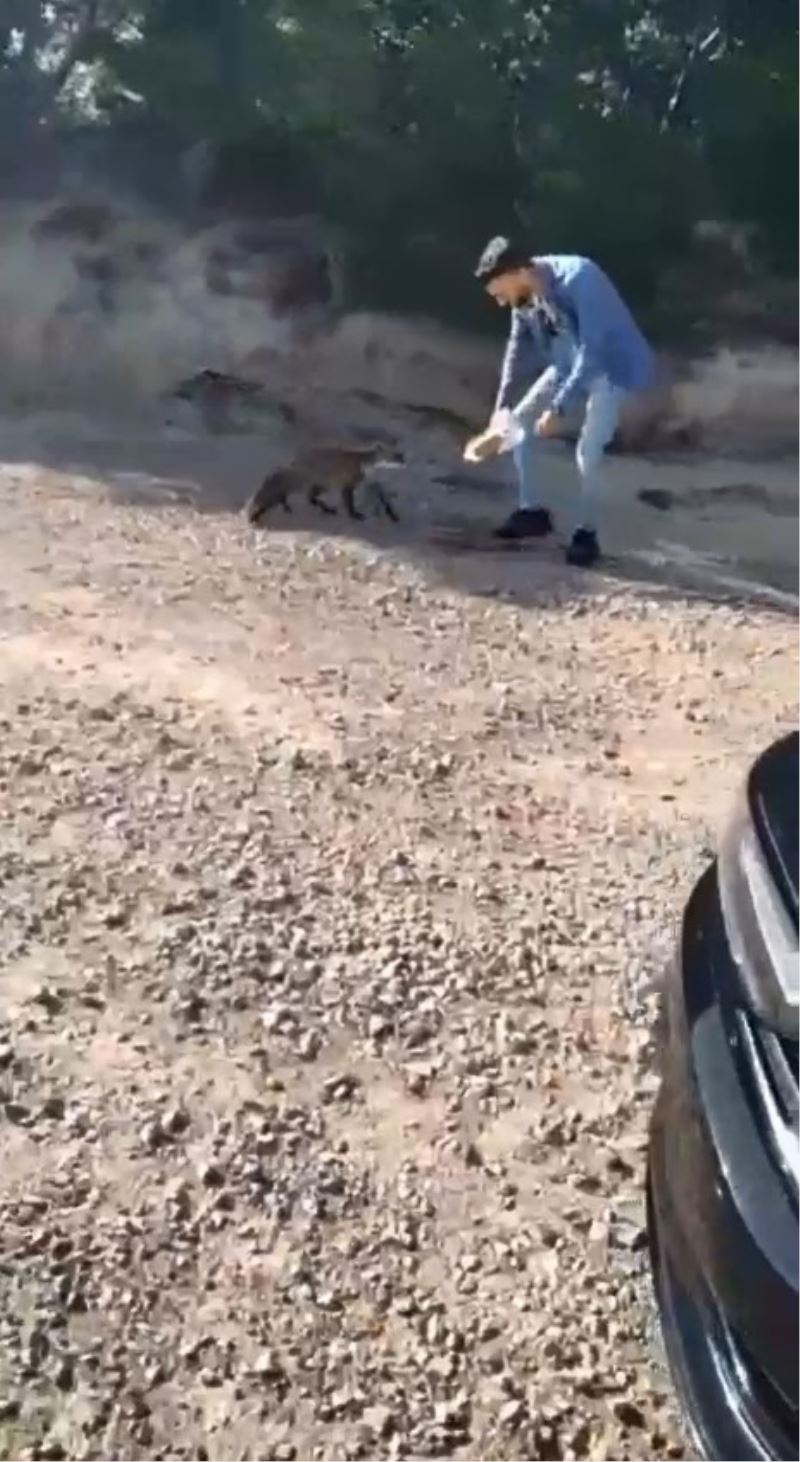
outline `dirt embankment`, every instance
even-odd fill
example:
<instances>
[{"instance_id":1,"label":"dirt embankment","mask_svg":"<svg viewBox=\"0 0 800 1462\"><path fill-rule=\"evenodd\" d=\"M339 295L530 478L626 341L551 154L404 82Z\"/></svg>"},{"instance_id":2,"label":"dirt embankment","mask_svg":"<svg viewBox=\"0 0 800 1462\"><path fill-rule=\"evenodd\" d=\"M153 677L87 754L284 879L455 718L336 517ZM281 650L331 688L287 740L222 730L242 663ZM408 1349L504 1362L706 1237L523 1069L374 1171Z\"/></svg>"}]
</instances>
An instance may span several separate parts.
<instances>
[{"instance_id":1,"label":"dirt embankment","mask_svg":"<svg viewBox=\"0 0 800 1462\"><path fill-rule=\"evenodd\" d=\"M6 404L60 400L118 403L121 398L150 399L183 375L203 367L237 371L264 381L277 394L331 391L436 413L461 432L482 423L493 394L499 350L428 323L339 313L337 266L318 219L297 219L266 225L223 223L188 236L167 221L97 198L64 200L36 209L8 208L0 213L0 326L3 336L0 391ZM659 388L630 405L620 435L620 445L636 451L688 447L731 456L790 454L796 450L798 372L796 351L766 344L747 349L725 349L689 364L664 358Z\"/></svg>"}]
</instances>

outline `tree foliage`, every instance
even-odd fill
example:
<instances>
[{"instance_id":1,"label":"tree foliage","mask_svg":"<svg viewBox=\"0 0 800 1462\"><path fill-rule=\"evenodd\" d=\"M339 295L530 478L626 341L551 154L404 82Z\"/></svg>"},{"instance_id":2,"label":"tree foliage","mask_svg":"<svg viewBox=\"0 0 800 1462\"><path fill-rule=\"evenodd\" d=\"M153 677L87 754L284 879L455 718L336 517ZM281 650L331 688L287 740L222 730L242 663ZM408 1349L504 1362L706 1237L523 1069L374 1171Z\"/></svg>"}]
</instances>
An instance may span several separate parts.
<instances>
[{"instance_id":1,"label":"tree foliage","mask_svg":"<svg viewBox=\"0 0 800 1462\"><path fill-rule=\"evenodd\" d=\"M239 206L269 210L287 199L319 210L339 230L359 300L464 318L473 305L469 265L485 236L496 229L520 230L537 249L591 252L613 270L634 300L647 306L664 272L687 252L697 220L712 218L748 227L755 253L771 267L795 272L797 245L797 26L789 0L138 0L4 0L0 22L0 132L18 139L41 127L95 129L111 152L133 137L145 172L148 152L181 177L180 160L199 158L238 179Z\"/></svg>"}]
</instances>

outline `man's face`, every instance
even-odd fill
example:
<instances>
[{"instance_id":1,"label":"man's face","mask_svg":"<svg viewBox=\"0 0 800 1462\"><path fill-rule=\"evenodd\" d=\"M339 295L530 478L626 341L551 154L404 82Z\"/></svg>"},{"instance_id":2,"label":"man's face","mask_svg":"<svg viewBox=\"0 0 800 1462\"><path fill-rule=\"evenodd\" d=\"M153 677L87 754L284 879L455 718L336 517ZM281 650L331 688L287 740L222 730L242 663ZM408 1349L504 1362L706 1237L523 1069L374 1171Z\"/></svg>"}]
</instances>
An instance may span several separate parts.
<instances>
[{"instance_id":1,"label":"man's face","mask_svg":"<svg viewBox=\"0 0 800 1462\"><path fill-rule=\"evenodd\" d=\"M486 285L487 294L502 308L519 308L530 303L536 291L534 271L529 268L521 268L497 276Z\"/></svg>"}]
</instances>

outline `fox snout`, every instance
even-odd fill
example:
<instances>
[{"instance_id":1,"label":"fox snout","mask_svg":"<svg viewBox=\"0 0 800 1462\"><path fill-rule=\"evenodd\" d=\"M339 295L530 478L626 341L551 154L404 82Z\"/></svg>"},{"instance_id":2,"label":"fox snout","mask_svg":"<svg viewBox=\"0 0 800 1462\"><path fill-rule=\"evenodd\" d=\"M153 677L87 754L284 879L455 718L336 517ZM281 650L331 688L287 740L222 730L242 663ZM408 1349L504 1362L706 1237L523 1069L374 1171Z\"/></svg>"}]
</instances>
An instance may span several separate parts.
<instances>
[{"instance_id":1,"label":"fox snout","mask_svg":"<svg viewBox=\"0 0 800 1462\"><path fill-rule=\"evenodd\" d=\"M401 447L396 443L382 443L376 445L371 455L371 459L374 464L398 465L405 462L405 456Z\"/></svg>"}]
</instances>

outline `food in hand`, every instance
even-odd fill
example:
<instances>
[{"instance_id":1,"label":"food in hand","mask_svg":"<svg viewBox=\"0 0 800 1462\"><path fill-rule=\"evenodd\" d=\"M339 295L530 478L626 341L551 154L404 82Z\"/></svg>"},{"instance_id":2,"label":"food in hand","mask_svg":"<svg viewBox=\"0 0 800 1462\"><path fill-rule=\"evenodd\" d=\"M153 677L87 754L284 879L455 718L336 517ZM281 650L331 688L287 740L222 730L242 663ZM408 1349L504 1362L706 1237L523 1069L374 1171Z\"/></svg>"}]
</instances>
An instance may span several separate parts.
<instances>
[{"instance_id":1,"label":"food in hand","mask_svg":"<svg viewBox=\"0 0 800 1462\"><path fill-rule=\"evenodd\" d=\"M503 433L491 428L469 440L464 450L464 460L475 463L481 462L499 454L502 450L505 444Z\"/></svg>"}]
</instances>

